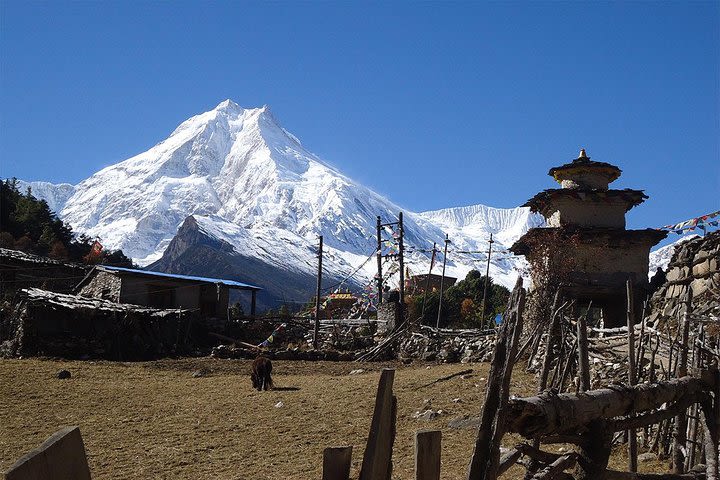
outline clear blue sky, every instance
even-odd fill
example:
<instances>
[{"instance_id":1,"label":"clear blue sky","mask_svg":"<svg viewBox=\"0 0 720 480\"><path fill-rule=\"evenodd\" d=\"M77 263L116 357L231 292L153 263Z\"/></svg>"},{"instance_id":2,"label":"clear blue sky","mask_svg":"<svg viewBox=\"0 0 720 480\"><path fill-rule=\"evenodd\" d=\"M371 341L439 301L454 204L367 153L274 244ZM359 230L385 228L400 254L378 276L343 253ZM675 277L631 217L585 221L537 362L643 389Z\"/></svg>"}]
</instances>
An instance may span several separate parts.
<instances>
[{"instance_id":1,"label":"clear blue sky","mask_svg":"<svg viewBox=\"0 0 720 480\"><path fill-rule=\"evenodd\" d=\"M0 176L76 183L103 167L144 151L167 136L183 120L229 98L248 108L269 104L278 120L310 149L351 177L415 211L479 203L500 207L518 206L541 189L554 187L547 169L573 159L583 145L593 159L618 164L624 172L616 187L645 189L651 200L630 212L629 225L635 228L659 226L720 209L720 2L400 2L49 2L2 0L0 34Z\"/></svg>"}]
</instances>

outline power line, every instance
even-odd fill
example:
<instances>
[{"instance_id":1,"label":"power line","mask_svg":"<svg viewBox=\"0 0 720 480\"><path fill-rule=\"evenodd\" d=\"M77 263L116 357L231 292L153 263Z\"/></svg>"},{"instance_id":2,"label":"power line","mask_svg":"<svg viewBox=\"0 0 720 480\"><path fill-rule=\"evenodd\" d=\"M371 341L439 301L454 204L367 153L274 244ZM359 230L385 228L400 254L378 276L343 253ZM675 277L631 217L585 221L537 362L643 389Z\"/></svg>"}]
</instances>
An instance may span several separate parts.
<instances>
[{"instance_id":1,"label":"power line","mask_svg":"<svg viewBox=\"0 0 720 480\"><path fill-rule=\"evenodd\" d=\"M345 283L349 279L352 277L370 261L377 253L377 251L373 251L359 266L342 280L334 284L321 290L324 292L330 290Z\"/></svg>"}]
</instances>

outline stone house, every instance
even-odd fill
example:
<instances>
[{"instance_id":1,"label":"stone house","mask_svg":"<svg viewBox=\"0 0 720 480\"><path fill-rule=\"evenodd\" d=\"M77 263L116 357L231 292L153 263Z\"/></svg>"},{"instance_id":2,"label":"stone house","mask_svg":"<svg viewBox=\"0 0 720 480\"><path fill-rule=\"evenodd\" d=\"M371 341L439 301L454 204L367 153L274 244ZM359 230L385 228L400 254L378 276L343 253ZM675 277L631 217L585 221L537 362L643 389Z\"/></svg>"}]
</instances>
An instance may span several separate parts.
<instances>
[{"instance_id":1,"label":"stone house","mask_svg":"<svg viewBox=\"0 0 720 480\"><path fill-rule=\"evenodd\" d=\"M198 312L200 317L227 319L230 296L230 290L249 291L251 295L251 303L250 314L254 316L256 312L256 295L260 287L230 280L184 275L108 266L96 266L76 287L75 292L81 296L98 298L117 303L140 305L160 309L184 309Z\"/></svg>"},{"instance_id":2,"label":"stone house","mask_svg":"<svg viewBox=\"0 0 720 480\"><path fill-rule=\"evenodd\" d=\"M16 250L0 248L0 295L11 295L25 288L40 287L60 293L70 293L78 282L87 274L90 267L31 254Z\"/></svg>"}]
</instances>

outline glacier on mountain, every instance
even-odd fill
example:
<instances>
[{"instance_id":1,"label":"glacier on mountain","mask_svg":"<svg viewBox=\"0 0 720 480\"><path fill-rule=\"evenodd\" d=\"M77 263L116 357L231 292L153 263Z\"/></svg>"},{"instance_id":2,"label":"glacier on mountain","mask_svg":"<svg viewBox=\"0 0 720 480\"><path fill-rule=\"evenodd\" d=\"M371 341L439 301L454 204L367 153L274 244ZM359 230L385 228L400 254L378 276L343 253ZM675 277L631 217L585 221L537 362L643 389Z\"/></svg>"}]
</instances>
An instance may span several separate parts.
<instances>
[{"instance_id":1,"label":"glacier on mountain","mask_svg":"<svg viewBox=\"0 0 720 480\"><path fill-rule=\"evenodd\" d=\"M384 222L394 221L402 209L391 201L352 180L305 148L296 137L280 126L267 106L247 110L227 99L213 109L182 122L167 138L145 152L101 170L75 186L63 186L56 191L46 185L41 189L32 184L35 195L52 201L57 212L76 232L99 238L107 248L121 249L141 265L147 265L159 259L186 218L192 214L206 234L227 240L242 254L251 252L286 269L301 269L306 272L314 272L317 235L324 235L326 266L339 275L352 272L376 250L376 217L380 216ZM435 241L440 247L446 232L453 241L448 257L447 274L461 278L472 268L484 269L486 258L482 253L459 253L486 251L490 232L494 233L496 251L491 266L491 275L503 285L512 285L523 266L523 260L509 255L505 249L529 228L542 224L542 217L530 213L527 208L499 209L477 205L419 213L404 211L405 237L408 267L414 274L428 271L431 254L427 251ZM363 282L372 279L376 263L367 261L357 274Z\"/></svg>"},{"instance_id":2,"label":"glacier on mountain","mask_svg":"<svg viewBox=\"0 0 720 480\"><path fill-rule=\"evenodd\" d=\"M60 212L69 198L75 193L75 186L67 183L54 184L43 181L29 181L17 180L17 186L20 192L25 193L29 187L32 195L39 199L45 200L51 210L55 212Z\"/></svg>"}]
</instances>

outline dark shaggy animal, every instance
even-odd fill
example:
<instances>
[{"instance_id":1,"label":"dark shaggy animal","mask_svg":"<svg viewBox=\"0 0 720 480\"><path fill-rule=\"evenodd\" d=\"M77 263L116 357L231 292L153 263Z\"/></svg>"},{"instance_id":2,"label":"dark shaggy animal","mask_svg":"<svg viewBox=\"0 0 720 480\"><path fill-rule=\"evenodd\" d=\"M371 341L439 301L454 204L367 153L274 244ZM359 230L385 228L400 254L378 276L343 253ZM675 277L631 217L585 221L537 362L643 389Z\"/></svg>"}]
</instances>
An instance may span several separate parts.
<instances>
[{"instance_id":1,"label":"dark shaggy animal","mask_svg":"<svg viewBox=\"0 0 720 480\"><path fill-rule=\"evenodd\" d=\"M272 368L272 362L267 358L262 356L255 359L252 365L252 370L251 377L253 388L257 389L258 391L271 389L273 388L273 384L271 376Z\"/></svg>"}]
</instances>

